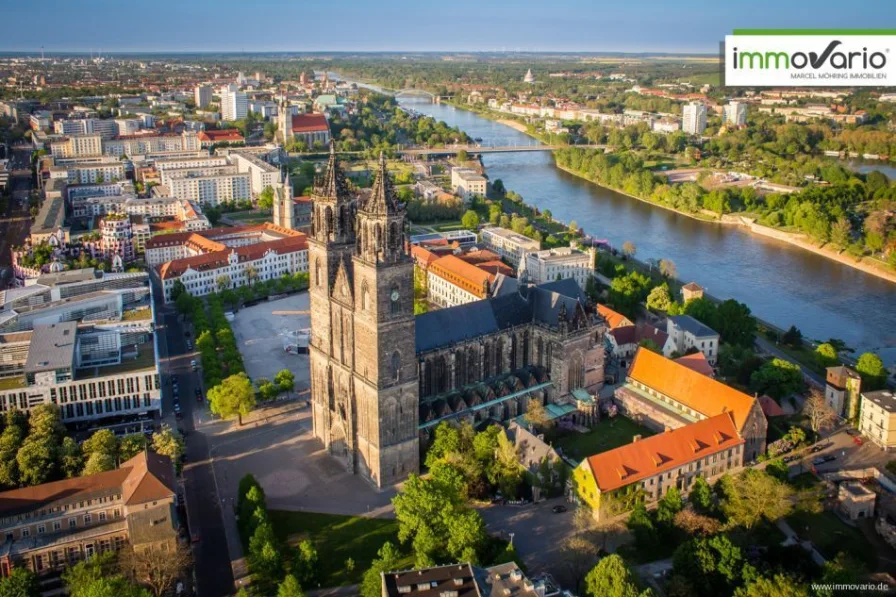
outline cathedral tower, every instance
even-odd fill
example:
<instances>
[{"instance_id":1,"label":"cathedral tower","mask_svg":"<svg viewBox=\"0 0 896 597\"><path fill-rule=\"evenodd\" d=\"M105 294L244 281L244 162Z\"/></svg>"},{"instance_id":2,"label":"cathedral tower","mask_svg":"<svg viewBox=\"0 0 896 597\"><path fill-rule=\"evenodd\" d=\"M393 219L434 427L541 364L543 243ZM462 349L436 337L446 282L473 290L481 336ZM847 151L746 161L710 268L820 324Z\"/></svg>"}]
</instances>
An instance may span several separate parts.
<instances>
[{"instance_id":1,"label":"cathedral tower","mask_svg":"<svg viewBox=\"0 0 896 597\"><path fill-rule=\"evenodd\" d=\"M293 190L289 176L287 172L281 172L281 181L274 186L273 215L273 224L292 230L295 229L295 210L293 200Z\"/></svg>"},{"instance_id":2,"label":"cathedral tower","mask_svg":"<svg viewBox=\"0 0 896 597\"><path fill-rule=\"evenodd\" d=\"M312 333L310 350L313 432L345 467L381 487L397 482L418 469L418 389L415 353L413 302L413 265L407 252L407 227L404 207L396 200L382 158L373 193L361 201L350 191L332 146L326 170L314 189L312 227L309 243L310 291Z\"/></svg>"}]
</instances>

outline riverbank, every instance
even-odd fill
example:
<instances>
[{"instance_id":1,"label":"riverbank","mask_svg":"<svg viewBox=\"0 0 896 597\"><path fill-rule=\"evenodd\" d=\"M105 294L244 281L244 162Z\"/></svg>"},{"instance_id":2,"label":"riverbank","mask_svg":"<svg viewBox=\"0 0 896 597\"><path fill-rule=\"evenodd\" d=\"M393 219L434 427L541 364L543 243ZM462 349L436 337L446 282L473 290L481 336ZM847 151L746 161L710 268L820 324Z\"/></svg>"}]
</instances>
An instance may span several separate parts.
<instances>
[{"instance_id":1,"label":"riverbank","mask_svg":"<svg viewBox=\"0 0 896 597\"><path fill-rule=\"evenodd\" d=\"M724 215L720 218L708 216L704 214L687 212L640 197L615 188L604 185L580 173L566 167L558 165L555 161L555 167L569 174L620 194L653 206L705 223L740 227L755 235L780 241L802 249L890 282L896 284L896 272L886 267L867 262L865 256L859 260L853 257L830 248L816 245L810 241L802 234L792 233L759 224L752 218L730 214Z\"/></svg>"}]
</instances>

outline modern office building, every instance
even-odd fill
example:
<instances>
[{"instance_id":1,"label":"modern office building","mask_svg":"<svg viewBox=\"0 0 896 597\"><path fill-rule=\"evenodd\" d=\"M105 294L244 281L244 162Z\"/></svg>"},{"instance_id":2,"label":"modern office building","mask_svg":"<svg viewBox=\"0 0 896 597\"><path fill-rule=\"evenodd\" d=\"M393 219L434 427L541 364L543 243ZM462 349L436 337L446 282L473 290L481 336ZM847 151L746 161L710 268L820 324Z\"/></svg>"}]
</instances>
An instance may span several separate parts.
<instances>
[{"instance_id":1,"label":"modern office building","mask_svg":"<svg viewBox=\"0 0 896 597\"><path fill-rule=\"evenodd\" d=\"M483 244L500 255L512 265L517 268L527 252L540 250L540 242L505 228L495 227L489 227L481 230L481 239Z\"/></svg>"},{"instance_id":2,"label":"modern office building","mask_svg":"<svg viewBox=\"0 0 896 597\"><path fill-rule=\"evenodd\" d=\"M454 192L468 202L471 200L473 196L485 197L487 188L487 179L474 169L454 167L451 171L451 185Z\"/></svg>"}]
</instances>

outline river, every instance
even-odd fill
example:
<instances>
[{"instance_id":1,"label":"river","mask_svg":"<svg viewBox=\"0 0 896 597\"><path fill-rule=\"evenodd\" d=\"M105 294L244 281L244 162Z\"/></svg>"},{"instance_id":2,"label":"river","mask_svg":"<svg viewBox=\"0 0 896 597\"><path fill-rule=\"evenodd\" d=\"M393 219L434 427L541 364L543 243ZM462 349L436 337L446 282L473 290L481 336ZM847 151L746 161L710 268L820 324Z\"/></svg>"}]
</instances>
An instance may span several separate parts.
<instances>
[{"instance_id":1,"label":"river","mask_svg":"<svg viewBox=\"0 0 896 597\"><path fill-rule=\"evenodd\" d=\"M896 364L896 285L782 242L751 235L743 229L702 222L636 200L558 170L549 153L533 152L508 154L486 154L483 159L490 180L501 179L507 188L520 193L526 202L542 210L550 209L554 217L563 221L575 220L586 232L620 247L627 239L636 245L638 259L668 258L675 262L680 279L697 282L715 297L741 300L758 316L783 328L795 325L810 339L840 338L858 351L874 350L890 365ZM403 105L457 127L488 145L517 145L534 143L532 138L509 127L452 106L415 99L401 100Z\"/></svg>"}]
</instances>

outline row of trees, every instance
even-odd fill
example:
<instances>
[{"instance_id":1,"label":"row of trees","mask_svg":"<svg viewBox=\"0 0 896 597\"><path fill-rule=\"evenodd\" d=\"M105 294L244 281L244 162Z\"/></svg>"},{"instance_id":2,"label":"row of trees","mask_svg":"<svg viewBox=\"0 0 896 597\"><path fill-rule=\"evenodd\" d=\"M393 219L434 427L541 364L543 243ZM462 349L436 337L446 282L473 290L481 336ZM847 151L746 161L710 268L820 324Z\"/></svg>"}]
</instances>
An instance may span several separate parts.
<instances>
[{"instance_id":1,"label":"row of trees","mask_svg":"<svg viewBox=\"0 0 896 597\"><path fill-rule=\"evenodd\" d=\"M237 509L238 517L238 528L242 542L246 547L248 567L253 577L252 589L253 594L283 597L303 597L303 588L310 588L317 582L318 566L318 554L312 542L308 539L302 540L292 554L290 547L279 540L269 519L264 491L253 475L248 474L239 481Z\"/></svg>"},{"instance_id":2,"label":"row of trees","mask_svg":"<svg viewBox=\"0 0 896 597\"><path fill-rule=\"evenodd\" d=\"M3 430L0 436L0 485L8 489L24 486L36 485L60 479L92 474L114 469L121 462L134 456L149 446L156 452L170 457L178 465L184 450L183 440L178 432L165 427L148 438L142 433L134 433L118 439L110 429L98 430L80 445L66 433L58 405L42 403L27 413L20 411L8 411L2 422Z\"/></svg>"}]
</instances>

